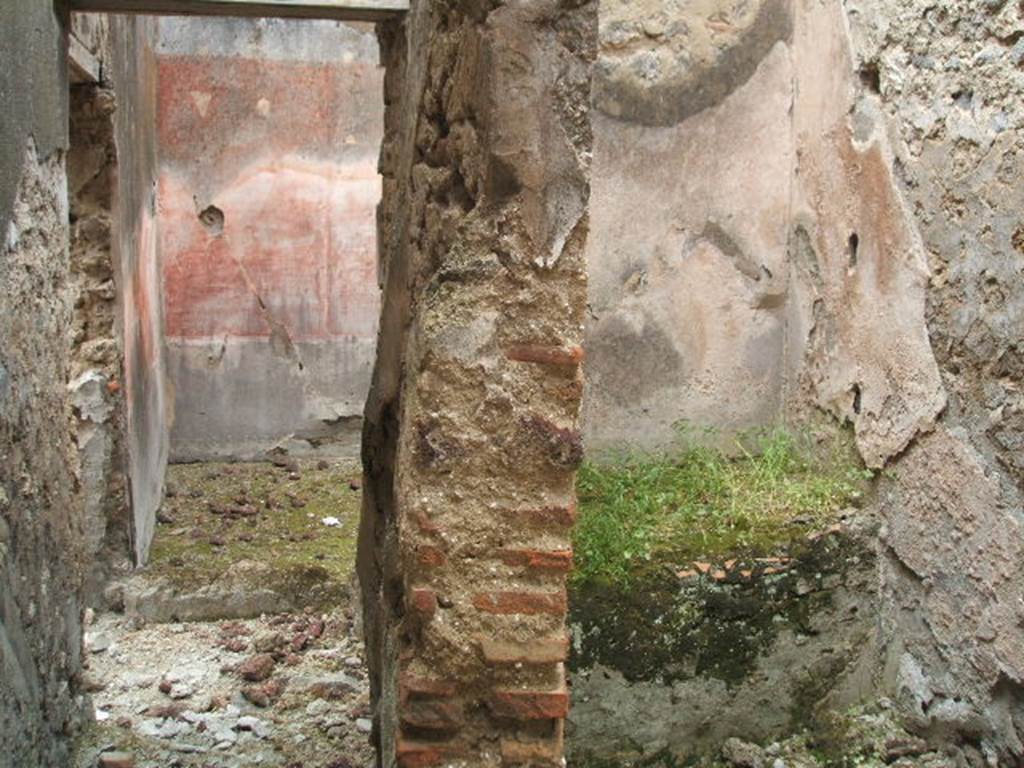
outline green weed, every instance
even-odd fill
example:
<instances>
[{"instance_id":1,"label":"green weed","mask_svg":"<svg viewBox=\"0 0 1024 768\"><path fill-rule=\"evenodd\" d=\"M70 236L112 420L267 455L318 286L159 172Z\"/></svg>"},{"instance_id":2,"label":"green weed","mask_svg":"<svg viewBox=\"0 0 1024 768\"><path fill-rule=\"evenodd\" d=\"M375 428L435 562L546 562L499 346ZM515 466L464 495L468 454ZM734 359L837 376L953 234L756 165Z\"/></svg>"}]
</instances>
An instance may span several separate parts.
<instances>
[{"instance_id":1,"label":"green weed","mask_svg":"<svg viewBox=\"0 0 1024 768\"><path fill-rule=\"evenodd\" d=\"M575 580L598 579L625 584L645 561L674 558L681 562L727 554L766 552L793 537L795 529L822 523L840 509L857 502L871 477L844 441L831 441L825 447L778 427L737 439L735 456L691 442L675 453L624 456L612 464L585 463L579 473L577 485L580 513L574 536L576 559Z\"/></svg>"}]
</instances>

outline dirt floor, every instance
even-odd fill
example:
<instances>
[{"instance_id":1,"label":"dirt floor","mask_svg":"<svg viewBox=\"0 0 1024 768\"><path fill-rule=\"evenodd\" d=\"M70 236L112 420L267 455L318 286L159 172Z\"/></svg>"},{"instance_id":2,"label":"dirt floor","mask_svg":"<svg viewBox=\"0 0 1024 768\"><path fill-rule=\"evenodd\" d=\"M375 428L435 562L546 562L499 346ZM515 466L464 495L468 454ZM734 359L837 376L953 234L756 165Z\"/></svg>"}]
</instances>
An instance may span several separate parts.
<instances>
[{"instance_id":1,"label":"dirt floor","mask_svg":"<svg viewBox=\"0 0 1024 768\"><path fill-rule=\"evenodd\" d=\"M88 617L86 683L91 692L97 720L79 739L75 768L134 766L138 768L280 766L290 768L360 768L371 764L369 696L351 586L360 495L358 467L352 462L296 462L284 459L275 464L197 464L171 467L150 565L111 590L119 611ZM199 614L205 621L179 621Z\"/></svg>"}]
</instances>

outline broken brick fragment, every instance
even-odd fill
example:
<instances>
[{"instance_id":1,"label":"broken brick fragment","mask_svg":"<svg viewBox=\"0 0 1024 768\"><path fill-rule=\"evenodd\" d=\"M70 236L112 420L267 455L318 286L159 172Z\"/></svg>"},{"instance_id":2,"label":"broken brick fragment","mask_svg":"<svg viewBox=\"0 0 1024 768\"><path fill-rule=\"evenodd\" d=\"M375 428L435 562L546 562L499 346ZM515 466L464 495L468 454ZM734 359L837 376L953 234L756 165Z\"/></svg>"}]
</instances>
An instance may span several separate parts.
<instances>
[{"instance_id":1,"label":"broken brick fragment","mask_svg":"<svg viewBox=\"0 0 1024 768\"><path fill-rule=\"evenodd\" d=\"M417 559L421 566L430 568L439 567L445 564L447 558L443 550L439 547L432 545L421 545L417 550Z\"/></svg>"},{"instance_id":2,"label":"broken brick fragment","mask_svg":"<svg viewBox=\"0 0 1024 768\"><path fill-rule=\"evenodd\" d=\"M409 594L409 610L413 617L423 622L429 622L436 613L438 606L438 601L437 596L434 590L427 588L413 588Z\"/></svg>"},{"instance_id":3,"label":"broken brick fragment","mask_svg":"<svg viewBox=\"0 0 1024 768\"><path fill-rule=\"evenodd\" d=\"M256 706L263 708L269 707L280 697L284 690L285 686L284 682L279 680L269 680L260 684L243 687L241 691L242 695L249 701Z\"/></svg>"},{"instance_id":4,"label":"broken brick fragment","mask_svg":"<svg viewBox=\"0 0 1024 768\"><path fill-rule=\"evenodd\" d=\"M259 682L265 680L272 674L276 664L274 657L268 653L259 653L243 661L237 666L236 670L239 676L248 681L253 682Z\"/></svg>"},{"instance_id":5,"label":"broken brick fragment","mask_svg":"<svg viewBox=\"0 0 1024 768\"><path fill-rule=\"evenodd\" d=\"M509 360L520 362L563 366L577 366L584 360L584 352L581 346L551 346L532 344L521 344L510 347L505 354Z\"/></svg>"}]
</instances>

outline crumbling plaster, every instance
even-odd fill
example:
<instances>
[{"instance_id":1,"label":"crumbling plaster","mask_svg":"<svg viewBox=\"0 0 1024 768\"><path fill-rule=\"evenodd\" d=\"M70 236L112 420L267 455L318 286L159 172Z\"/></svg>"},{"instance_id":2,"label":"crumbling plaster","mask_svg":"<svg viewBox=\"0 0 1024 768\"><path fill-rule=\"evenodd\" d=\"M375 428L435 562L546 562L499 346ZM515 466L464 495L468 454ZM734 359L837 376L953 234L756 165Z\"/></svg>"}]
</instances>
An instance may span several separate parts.
<instances>
[{"instance_id":1,"label":"crumbling plaster","mask_svg":"<svg viewBox=\"0 0 1024 768\"><path fill-rule=\"evenodd\" d=\"M595 74L593 235L588 242L590 285L586 427L589 447L599 453L623 440L645 449L670 444L679 420L724 432L825 413L852 426L864 463L881 470L879 503L885 514L881 576L889 664L881 686L896 685L920 726L957 731L993 752L1020 756L1019 559L1016 554L1021 503L1021 256L1024 240L1020 217L1022 10L1012 2L936 4L928 1L821 3L802 0L737 4L711 1L693 4L604 2L601 7L601 52Z\"/></svg>"},{"instance_id":2,"label":"crumbling plaster","mask_svg":"<svg viewBox=\"0 0 1024 768\"><path fill-rule=\"evenodd\" d=\"M1021 534L1024 426L1022 339L1024 335L1024 237L1022 227L1024 155L1024 11L1018 3L1001 1L934 3L911 0L885 4L856 0L846 6L856 68L878 87L867 91L854 114L875 113L891 144L893 173L919 233L931 273L927 294L926 326L950 404L933 433L916 441L882 481L882 506L889 522L883 534L885 557L882 575L888 601L887 630L894 638L891 656L904 706L924 729L956 733L980 744L990 756L1015 765L1024 755L1024 670Z\"/></svg>"}]
</instances>

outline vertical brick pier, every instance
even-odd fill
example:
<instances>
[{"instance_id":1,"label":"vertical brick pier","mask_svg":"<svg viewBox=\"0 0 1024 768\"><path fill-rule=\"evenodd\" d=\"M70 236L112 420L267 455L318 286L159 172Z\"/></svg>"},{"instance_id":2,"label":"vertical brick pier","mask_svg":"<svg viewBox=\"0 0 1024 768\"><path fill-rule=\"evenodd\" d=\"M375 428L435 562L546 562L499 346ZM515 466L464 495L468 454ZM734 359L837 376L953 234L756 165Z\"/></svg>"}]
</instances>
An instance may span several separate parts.
<instances>
[{"instance_id":1,"label":"vertical brick pier","mask_svg":"<svg viewBox=\"0 0 1024 768\"><path fill-rule=\"evenodd\" d=\"M415 768L434 766L560 765L568 701L564 663L568 649L565 578L572 566L570 535L575 516L574 477L583 453L577 420L582 388L582 326L586 297L583 251L588 223L590 133L588 104L596 31L596 4L527 1L503 3L416 3L402 26L381 26L385 79L384 195L379 214L383 299L378 355L364 433L365 496L359 562L378 751L382 765Z\"/></svg>"}]
</instances>

